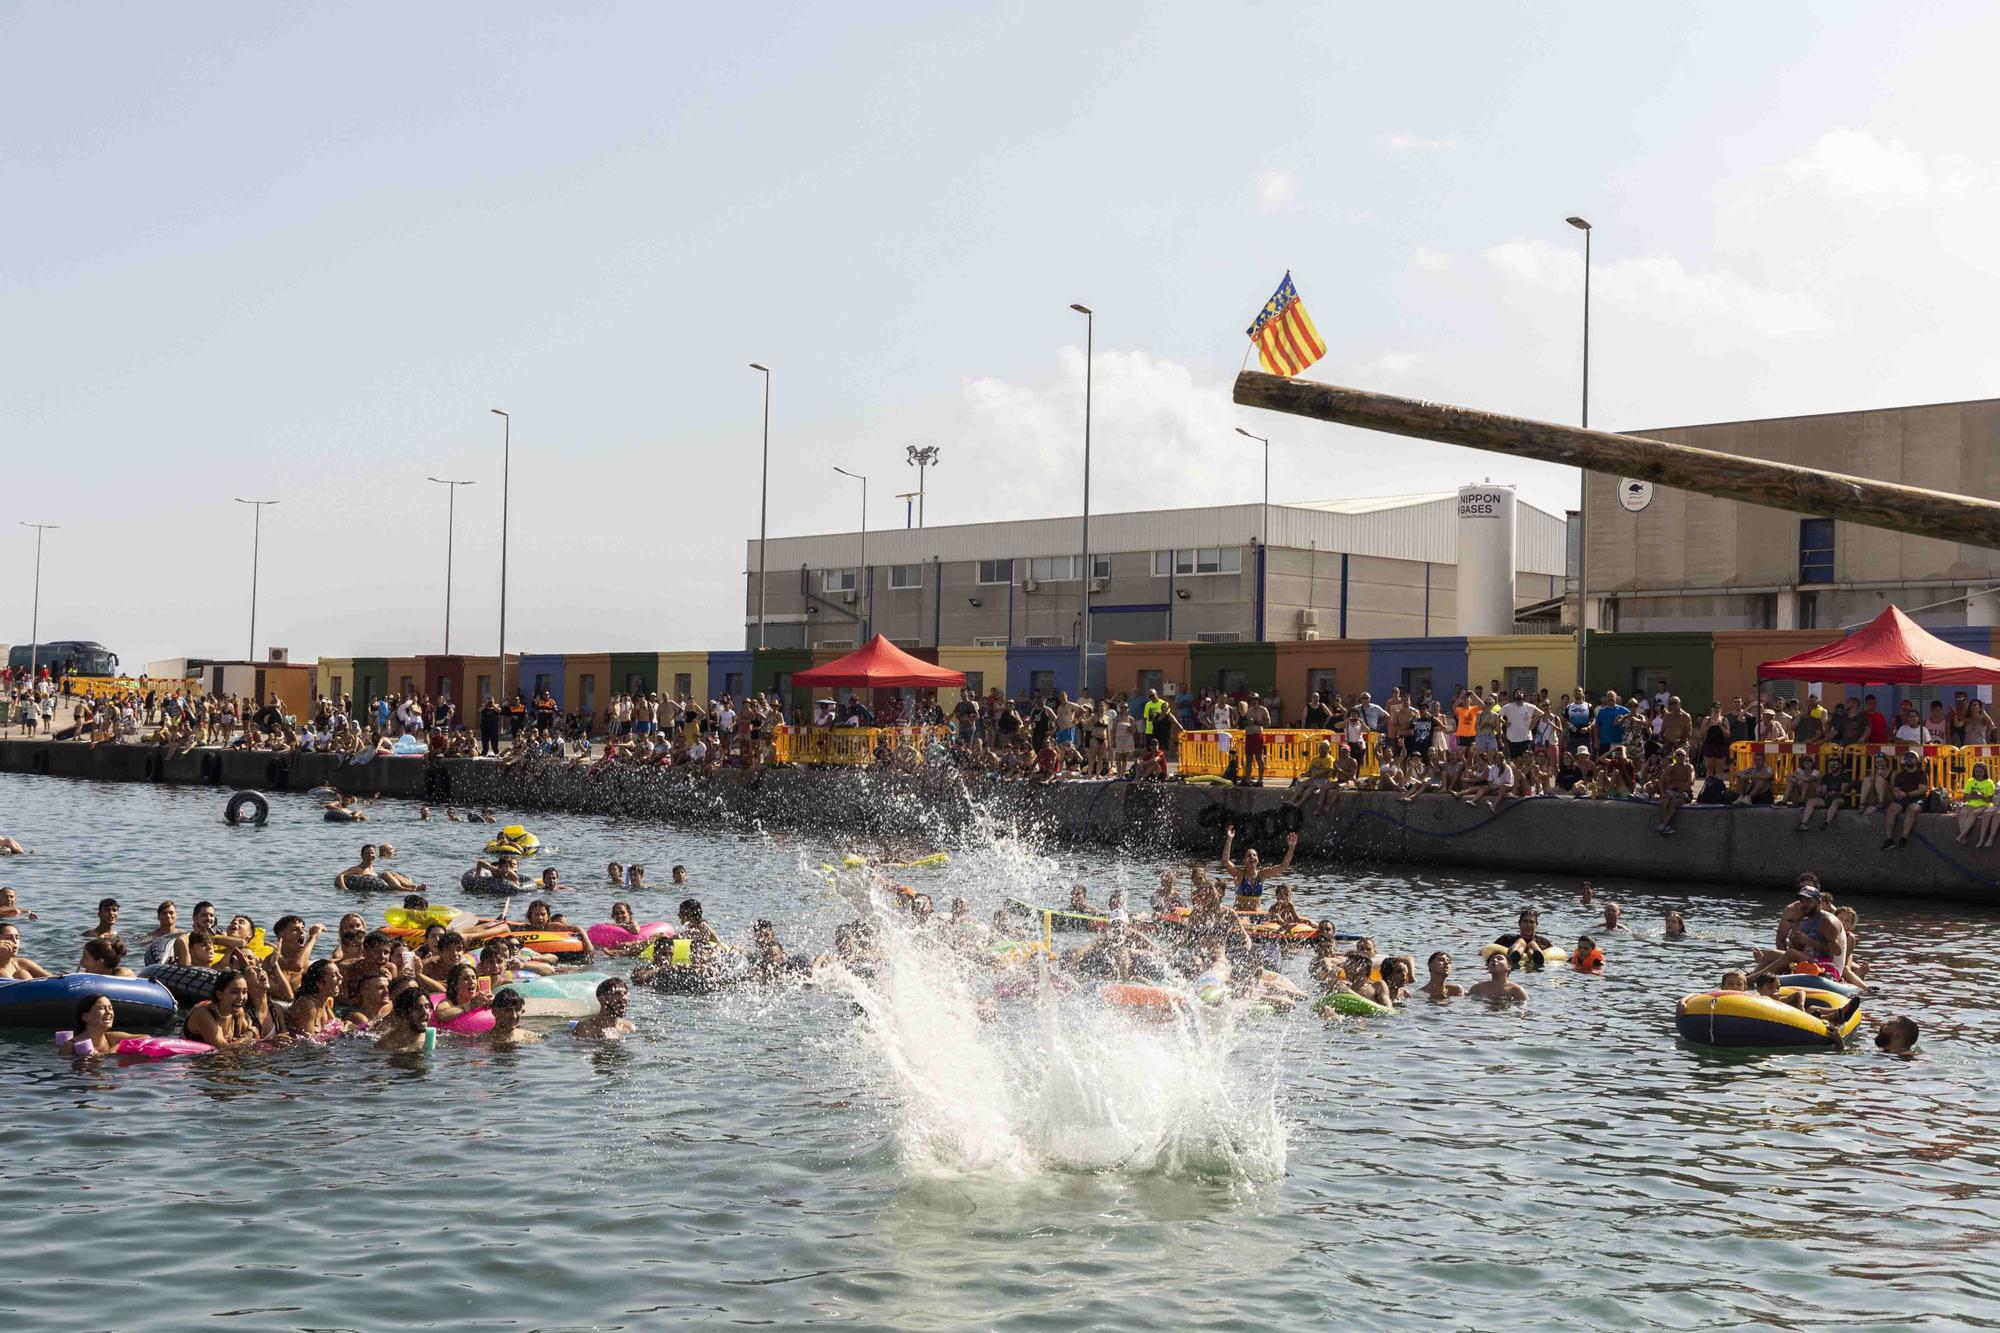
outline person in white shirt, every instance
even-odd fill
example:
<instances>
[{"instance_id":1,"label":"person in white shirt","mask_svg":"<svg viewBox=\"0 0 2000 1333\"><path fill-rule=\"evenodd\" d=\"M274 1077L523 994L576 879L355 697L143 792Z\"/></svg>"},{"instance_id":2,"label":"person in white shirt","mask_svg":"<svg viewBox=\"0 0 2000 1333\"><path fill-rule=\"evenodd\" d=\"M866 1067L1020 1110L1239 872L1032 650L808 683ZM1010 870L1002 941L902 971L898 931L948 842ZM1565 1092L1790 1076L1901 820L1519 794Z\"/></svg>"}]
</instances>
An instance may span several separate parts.
<instances>
[{"instance_id":1,"label":"person in white shirt","mask_svg":"<svg viewBox=\"0 0 2000 1333\"><path fill-rule=\"evenodd\" d=\"M1512 692L1511 701L1501 707L1500 712L1505 726L1508 758L1515 759L1526 755L1533 747L1535 727L1544 715L1543 710L1526 699L1524 690L1518 688Z\"/></svg>"}]
</instances>

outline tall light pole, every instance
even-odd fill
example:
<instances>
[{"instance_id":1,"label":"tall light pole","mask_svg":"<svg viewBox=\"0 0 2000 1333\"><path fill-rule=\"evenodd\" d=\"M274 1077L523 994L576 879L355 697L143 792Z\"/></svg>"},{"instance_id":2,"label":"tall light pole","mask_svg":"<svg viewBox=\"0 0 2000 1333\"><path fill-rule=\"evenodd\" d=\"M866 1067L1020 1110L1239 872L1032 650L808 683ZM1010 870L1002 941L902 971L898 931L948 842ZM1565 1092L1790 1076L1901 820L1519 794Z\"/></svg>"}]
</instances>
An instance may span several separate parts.
<instances>
[{"instance_id":1,"label":"tall light pole","mask_svg":"<svg viewBox=\"0 0 2000 1333\"><path fill-rule=\"evenodd\" d=\"M906 447L907 462L919 469L919 490L917 494L917 526L924 526L925 473L928 466L936 465L939 460L939 448L934 445L917 446L910 445Z\"/></svg>"},{"instance_id":2,"label":"tall light pole","mask_svg":"<svg viewBox=\"0 0 2000 1333\"><path fill-rule=\"evenodd\" d=\"M872 637L872 596L872 582L869 578L866 559L867 513L867 495L868 479L865 475L852 472L835 465L834 470L838 473L861 482L862 494L860 541L860 563L857 573L864 614L864 641Z\"/></svg>"},{"instance_id":3,"label":"tall light pole","mask_svg":"<svg viewBox=\"0 0 2000 1333\"><path fill-rule=\"evenodd\" d=\"M1270 439L1258 436L1241 427L1236 427L1236 433L1262 445L1264 458L1263 479L1263 496L1258 585L1260 608L1264 602L1264 593L1267 586L1269 558L1269 481ZM1258 637L1262 638L1267 631L1261 624L1256 627Z\"/></svg>"},{"instance_id":4,"label":"tall light pole","mask_svg":"<svg viewBox=\"0 0 2000 1333\"><path fill-rule=\"evenodd\" d=\"M750 363L750 368L764 375L764 393L762 439L762 479L760 485L760 514L758 560L757 630L757 649L762 652L766 647L766 560L768 500L769 426L771 385L771 370L761 363Z\"/></svg>"},{"instance_id":5,"label":"tall light pole","mask_svg":"<svg viewBox=\"0 0 2000 1333\"><path fill-rule=\"evenodd\" d=\"M246 661L257 662L255 650L256 635L255 631L258 585L258 567L260 558L261 510L265 506L277 504L278 500L254 500L237 497L235 501L253 506L253 571L250 625L250 650Z\"/></svg>"},{"instance_id":6,"label":"tall light pole","mask_svg":"<svg viewBox=\"0 0 2000 1333\"><path fill-rule=\"evenodd\" d=\"M499 612L498 692L495 700L502 710L506 709L505 692L506 688L505 627L507 592L508 515L510 492L511 418L508 412L496 408L489 411L503 418L503 501Z\"/></svg>"},{"instance_id":7,"label":"tall light pole","mask_svg":"<svg viewBox=\"0 0 2000 1333\"><path fill-rule=\"evenodd\" d=\"M42 559L42 543L44 531L56 529L59 525L30 523L25 521L20 521L21 526L35 529L37 533L35 572L31 629L31 650L29 688L32 693L38 676L39 623L39 584Z\"/></svg>"},{"instance_id":8,"label":"tall light pole","mask_svg":"<svg viewBox=\"0 0 2000 1333\"><path fill-rule=\"evenodd\" d=\"M458 487L477 483L471 480L450 480L429 476L428 481L448 486L448 496L447 582L445 608L443 652L448 656L450 651L450 622L451 616L453 552L455 528L455 492Z\"/></svg>"},{"instance_id":9,"label":"tall light pole","mask_svg":"<svg viewBox=\"0 0 2000 1333\"><path fill-rule=\"evenodd\" d=\"M1090 474L1091 405L1094 354L1094 311L1082 304L1073 302L1069 308L1086 316L1086 393L1084 423L1084 458L1081 538L1083 567L1081 575L1082 605L1078 639L1079 675L1078 698L1085 697L1088 687L1088 648L1090 633L1090 592L1091 560L1088 533Z\"/></svg>"},{"instance_id":10,"label":"tall light pole","mask_svg":"<svg viewBox=\"0 0 2000 1333\"><path fill-rule=\"evenodd\" d=\"M1578 544L1576 644L1576 686L1581 689L1586 683L1587 654L1585 621L1587 608L1587 532L1588 470L1580 470L1580 498L1578 514ZM1583 325L1581 423L1587 429L1589 414L1589 386L1591 239L1592 225L1581 216L1571 216L1565 221L1585 234L1585 261L1583 299Z\"/></svg>"}]
</instances>

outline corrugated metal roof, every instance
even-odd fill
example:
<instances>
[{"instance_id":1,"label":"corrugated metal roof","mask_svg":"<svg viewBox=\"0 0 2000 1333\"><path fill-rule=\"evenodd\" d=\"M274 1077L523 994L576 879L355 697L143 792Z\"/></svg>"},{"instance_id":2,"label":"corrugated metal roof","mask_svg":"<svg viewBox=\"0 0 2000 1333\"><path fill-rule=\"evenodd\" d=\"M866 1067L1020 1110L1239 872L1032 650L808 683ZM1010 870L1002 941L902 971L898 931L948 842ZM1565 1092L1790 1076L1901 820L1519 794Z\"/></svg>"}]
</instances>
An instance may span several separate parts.
<instances>
[{"instance_id":1,"label":"corrugated metal roof","mask_svg":"<svg viewBox=\"0 0 2000 1333\"><path fill-rule=\"evenodd\" d=\"M1271 545L1443 564L1456 563L1456 491L1269 506ZM1034 557L1077 553L1081 548L1080 518L1066 517L871 531L865 535L869 565ZM1116 553L1255 543L1264 531L1264 505L1250 504L1091 515L1090 544L1094 553ZM1517 518L1517 568L1530 573L1563 574L1566 520L1521 501ZM768 564L772 569L845 567L860 558L862 535L852 531L771 539ZM757 543L746 542L746 570L756 569Z\"/></svg>"}]
</instances>

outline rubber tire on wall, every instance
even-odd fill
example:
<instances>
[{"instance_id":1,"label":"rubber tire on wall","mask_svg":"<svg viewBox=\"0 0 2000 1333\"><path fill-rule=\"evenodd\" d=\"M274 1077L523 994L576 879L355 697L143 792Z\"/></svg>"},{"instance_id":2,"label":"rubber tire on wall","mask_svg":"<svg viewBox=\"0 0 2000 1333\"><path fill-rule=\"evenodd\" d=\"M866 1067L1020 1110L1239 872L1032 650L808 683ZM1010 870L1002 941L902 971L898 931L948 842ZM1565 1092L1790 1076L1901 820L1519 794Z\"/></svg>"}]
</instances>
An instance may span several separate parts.
<instances>
[{"instance_id":1,"label":"rubber tire on wall","mask_svg":"<svg viewBox=\"0 0 2000 1333\"><path fill-rule=\"evenodd\" d=\"M1292 833L1302 831L1304 823L1304 813L1301 804L1288 804L1280 807L1279 811L1281 830L1286 833Z\"/></svg>"},{"instance_id":2,"label":"rubber tire on wall","mask_svg":"<svg viewBox=\"0 0 2000 1333\"><path fill-rule=\"evenodd\" d=\"M267 762L267 785L275 789L284 790L289 787L290 775L289 764L281 759L273 759Z\"/></svg>"},{"instance_id":3,"label":"rubber tire on wall","mask_svg":"<svg viewBox=\"0 0 2000 1333\"><path fill-rule=\"evenodd\" d=\"M1197 826L1207 829L1221 829L1228 820L1229 813L1226 807L1218 803L1211 803L1202 809L1197 816Z\"/></svg>"},{"instance_id":4,"label":"rubber tire on wall","mask_svg":"<svg viewBox=\"0 0 2000 1333\"><path fill-rule=\"evenodd\" d=\"M47 747L41 747L36 750L31 759L31 767L33 772L38 775L47 775L49 768L49 751Z\"/></svg>"},{"instance_id":5,"label":"rubber tire on wall","mask_svg":"<svg viewBox=\"0 0 2000 1333\"><path fill-rule=\"evenodd\" d=\"M1255 835L1258 841L1269 842L1281 836L1281 818L1277 810L1267 810L1259 813L1256 817Z\"/></svg>"},{"instance_id":6,"label":"rubber tire on wall","mask_svg":"<svg viewBox=\"0 0 2000 1333\"><path fill-rule=\"evenodd\" d=\"M148 781L159 782L163 779L164 759L160 752L156 751L147 756L144 763L144 775Z\"/></svg>"},{"instance_id":7,"label":"rubber tire on wall","mask_svg":"<svg viewBox=\"0 0 2000 1333\"><path fill-rule=\"evenodd\" d=\"M207 752L202 755L200 765L200 773L203 781L210 784L215 784L220 781L221 771L221 756L213 752Z\"/></svg>"}]
</instances>

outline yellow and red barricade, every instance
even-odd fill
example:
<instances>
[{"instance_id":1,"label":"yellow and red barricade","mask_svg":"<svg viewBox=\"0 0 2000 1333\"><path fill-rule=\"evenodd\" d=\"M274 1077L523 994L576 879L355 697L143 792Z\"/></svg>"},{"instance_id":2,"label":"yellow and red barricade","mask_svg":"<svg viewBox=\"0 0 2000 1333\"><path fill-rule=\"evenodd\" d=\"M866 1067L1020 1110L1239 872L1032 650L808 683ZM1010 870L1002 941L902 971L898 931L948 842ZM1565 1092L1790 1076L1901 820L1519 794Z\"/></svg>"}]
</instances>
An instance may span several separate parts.
<instances>
[{"instance_id":1,"label":"yellow and red barricade","mask_svg":"<svg viewBox=\"0 0 2000 1333\"><path fill-rule=\"evenodd\" d=\"M865 766L873 761L878 742L887 736L892 749L912 748L921 756L929 742L948 738L950 728L942 726L848 727L794 727L787 725L779 728L774 738L775 763L794 765Z\"/></svg>"},{"instance_id":2,"label":"yellow and red barricade","mask_svg":"<svg viewBox=\"0 0 2000 1333\"><path fill-rule=\"evenodd\" d=\"M1780 790L1796 769L1800 758L1810 754L1823 773L1838 771L1858 783L1869 773L1876 755L1888 756L1892 768L1899 764L1902 752L1918 753L1930 784L1955 796L1962 794L1972 760L1964 757L1972 748L1993 753L1978 757L1992 765L2000 755L2000 747L1955 747L1946 745L1902 743L1841 745L1830 743L1766 742L1735 742L1730 746L1733 771L1743 771L1760 761L1772 769L1774 783Z\"/></svg>"},{"instance_id":3,"label":"yellow and red barricade","mask_svg":"<svg viewBox=\"0 0 2000 1333\"><path fill-rule=\"evenodd\" d=\"M1268 729L1264 730L1266 777L1289 779L1306 774L1322 740L1330 741L1337 749L1345 744L1341 734L1330 730L1310 729ZM1244 763L1245 733L1237 728L1224 733L1213 729L1184 731L1179 739L1178 772L1188 776L1221 776L1230 754L1236 754L1240 772ZM1359 769L1360 776L1371 777L1379 774L1381 734L1370 732L1365 735L1365 750ZM1230 740L1225 751L1220 739L1226 734Z\"/></svg>"}]
</instances>

